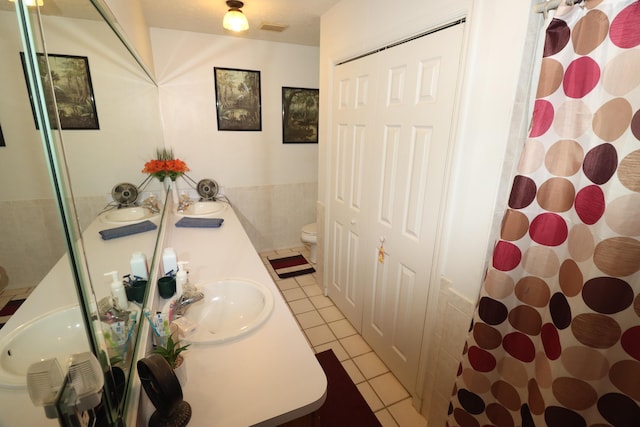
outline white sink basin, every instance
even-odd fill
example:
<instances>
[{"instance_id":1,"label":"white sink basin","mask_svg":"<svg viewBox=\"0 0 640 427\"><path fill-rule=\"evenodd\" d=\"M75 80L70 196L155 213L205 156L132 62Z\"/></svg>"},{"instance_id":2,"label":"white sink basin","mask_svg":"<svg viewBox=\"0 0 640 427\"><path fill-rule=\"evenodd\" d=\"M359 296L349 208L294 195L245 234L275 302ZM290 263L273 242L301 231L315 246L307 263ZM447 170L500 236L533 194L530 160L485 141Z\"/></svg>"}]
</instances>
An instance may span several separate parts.
<instances>
[{"instance_id":1,"label":"white sink basin","mask_svg":"<svg viewBox=\"0 0 640 427\"><path fill-rule=\"evenodd\" d=\"M56 310L37 317L13 330L0 341L0 387L11 388L26 388L26 375L28 368L32 363L56 357L62 368L71 354L88 351L90 350L87 336L78 305Z\"/></svg>"},{"instance_id":2,"label":"white sink basin","mask_svg":"<svg viewBox=\"0 0 640 427\"><path fill-rule=\"evenodd\" d=\"M152 213L149 209L141 207L128 207L108 211L100 215L100 219L104 222L109 223L116 223L121 224L139 222L145 220L152 219L160 215L157 213Z\"/></svg>"},{"instance_id":3,"label":"white sink basin","mask_svg":"<svg viewBox=\"0 0 640 427\"><path fill-rule=\"evenodd\" d=\"M202 201L200 202L195 202L191 204L182 212L178 212L178 216L179 215L190 217L197 217L213 215L218 214L222 212L227 208L227 204L223 202L213 201Z\"/></svg>"},{"instance_id":4,"label":"white sink basin","mask_svg":"<svg viewBox=\"0 0 640 427\"><path fill-rule=\"evenodd\" d=\"M271 290L264 285L260 283L245 279L226 279L221 281L209 282L196 287L205 294L204 299L193 304L188 308L184 317L197 324L198 326L195 332L183 340L194 344L219 343L231 340L249 333L263 324L273 310L274 300Z\"/></svg>"}]
</instances>

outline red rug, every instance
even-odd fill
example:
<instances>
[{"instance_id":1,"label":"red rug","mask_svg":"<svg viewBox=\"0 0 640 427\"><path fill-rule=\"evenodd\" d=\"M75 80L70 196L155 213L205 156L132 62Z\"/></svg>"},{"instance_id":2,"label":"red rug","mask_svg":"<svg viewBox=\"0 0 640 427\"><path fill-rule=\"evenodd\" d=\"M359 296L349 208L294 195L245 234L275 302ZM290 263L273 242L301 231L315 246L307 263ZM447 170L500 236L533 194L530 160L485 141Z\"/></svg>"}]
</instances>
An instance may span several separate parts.
<instances>
[{"instance_id":1,"label":"red rug","mask_svg":"<svg viewBox=\"0 0 640 427\"><path fill-rule=\"evenodd\" d=\"M8 302L5 306L0 309L0 316L9 316L13 315L22 304L25 300L26 299L19 299L17 300L12 300Z\"/></svg>"},{"instance_id":2,"label":"red rug","mask_svg":"<svg viewBox=\"0 0 640 427\"><path fill-rule=\"evenodd\" d=\"M271 265L274 269L279 278L283 279L311 273L315 272L315 269L302 255L298 254L296 255L279 258L268 259Z\"/></svg>"},{"instance_id":3,"label":"red rug","mask_svg":"<svg viewBox=\"0 0 640 427\"><path fill-rule=\"evenodd\" d=\"M315 354L326 375L328 383L326 400L322 407L317 411L316 415L321 427L383 427L380 423L338 359L331 349Z\"/></svg>"}]
</instances>

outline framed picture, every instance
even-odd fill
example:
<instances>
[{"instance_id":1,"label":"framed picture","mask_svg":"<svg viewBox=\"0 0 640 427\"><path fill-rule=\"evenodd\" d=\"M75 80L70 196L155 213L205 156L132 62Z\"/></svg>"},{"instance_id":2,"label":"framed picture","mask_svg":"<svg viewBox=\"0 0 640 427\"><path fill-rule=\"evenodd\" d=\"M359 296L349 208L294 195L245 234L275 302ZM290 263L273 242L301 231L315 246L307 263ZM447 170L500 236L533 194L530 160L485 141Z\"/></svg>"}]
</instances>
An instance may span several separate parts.
<instances>
[{"instance_id":1,"label":"framed picture","mask_svg":"<svg viewBox=\"0 0 640 427\"><path fill-rule=\"evenodd\" d=\"M237 131L261 131L261 102L260 71L235 69L214 67L214 71L216 98L217 120L218 130Z\"/></svg>"},{"instance_id":2,"label":"framed picture","mask_svg":"<svg viewBox=\"0 0 640 427\"><path fill-rule=\"evenodd\" d=\"M314 89L287 87L282 87L282 111L283 143L318 143L319 100L319 89Z\"/></svg>"},{"instance_id":3,"label":"framed picture","mask_svg":"<svg viewBox=\"0 0 640 427\"><path fill-rule=\"evenodd\" d=\"M55 117L55 107L56 103L62 130L99 129L98 119L87 57L79 56L48 54L46 58L44 54L38 54L38 62L42 82L44 83L45 99L48 113L50 118ZM29 87L26 72L24 54L20 52L25 78ZM48 57L51 79L50 83L45 61ZM34 103L29 89L32 110L35 118ZM51 124L52 128L57 129L57 121L52 119ZM51 91L51 85L55 94L55 104L53 95Z\"/></svg>"}]
</instances>

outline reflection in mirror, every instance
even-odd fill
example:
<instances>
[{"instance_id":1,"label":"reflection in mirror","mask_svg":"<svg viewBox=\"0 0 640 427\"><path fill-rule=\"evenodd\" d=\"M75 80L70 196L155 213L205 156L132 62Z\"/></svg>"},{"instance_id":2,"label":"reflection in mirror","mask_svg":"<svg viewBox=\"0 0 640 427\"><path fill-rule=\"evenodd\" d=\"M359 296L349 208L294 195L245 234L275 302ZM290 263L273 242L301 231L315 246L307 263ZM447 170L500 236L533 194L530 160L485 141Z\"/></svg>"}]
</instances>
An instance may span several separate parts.
<instances>
[{"instance_id":1,"label":"reflection in mirror","mask_svg":"<svg viewBox=\"0 0 640 427\"><path fill-rule=\"evenodd\" d=\"M144 188L139 187L146 177L140 172L143 166L163 144L159 118L156 86L88 0L48 0L40 10L29 9L30 29L37 53L53 54L48 61L41 60L42 66L52 65L44 80L52 81L61 117L50 119L52 130L40 133L34 117L34 99L29 97L25 70L19 53L24 52L14 4L0 0L0 94L0 122L5 144L0 149L0 178L5 183L0 191L0 286L0 305L8 298L17 300L6 313L21 305L10 318L1 317L0 354L0 425L57 425L56 420L46 420L43 410L33 407L25 387L25 375L29 357L58 357L64 363L67 351L76 352L102 345L107 348L108 360L126 374L131 370L132 348L113 340L114 322L104 316L86 317L98 342L72 340L57 353L44 344L47 340L21 340L22 336L53 336L73 324L84 333L82 318L70 322L60 312L73 312L79 297L83 313L90 313L90 307L106 314L103 304L111 296L110 272L117 271L118 279L130 272L132 254L142 252L150 265L153 259L158 229L120 238L104 240L99 232L146 221L159 225L164 190L156 180L150 180ZM43 151L42 134L54 149L52 165ZM74 81L84 77L89 79L92 91L77 90L85 86ZM57 194L52 191L50 171L58 174ZM63 210L59 212L55 202L62 193ZM136 303L129 303L130 315L137 316ZM85 287L79 296L75 287L76 280ZM84 120L93 112L95 117Z\"/></svg>"}]
</instances>

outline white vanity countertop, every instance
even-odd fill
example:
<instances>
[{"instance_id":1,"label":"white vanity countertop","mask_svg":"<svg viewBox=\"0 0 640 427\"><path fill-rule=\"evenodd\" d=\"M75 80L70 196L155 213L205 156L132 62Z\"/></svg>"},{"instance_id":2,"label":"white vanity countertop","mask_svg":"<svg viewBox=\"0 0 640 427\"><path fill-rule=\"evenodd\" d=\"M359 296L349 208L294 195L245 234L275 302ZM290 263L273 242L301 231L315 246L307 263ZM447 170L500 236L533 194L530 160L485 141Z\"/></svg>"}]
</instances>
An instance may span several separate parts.
<instances>
[{"instance_id":1,"label":"white vanity countertop","mask_svg":"<svg viewBox=\"0 0 640 427\"><path fill-rule=\"evenodd\" d=\"M110 288L108 277L102 277L102 273L118 269L121 276L128 273L131 252L144 251L148 257L154 246L157 233L153 232L143 233L106 241L102 240L98 231L119 226L115 224L107 224L96 218L84 233L85 249L96 295L98 299L109 294ZM65 253L46 275L18 310L0 330L0 339L21 325L36 317L61 308L79 304L68 258ZM26 388L4 388L0 385L0 427L59 426L57 419L46 419L43 408L34 406L30 399ZM160 217L152 222L157 224Z\"/></svg>"},{"instance_id":2,"label":"white vanity countertop","mask_svg":"<svg viewBox=\"0 0 640 427\"><path fill-rule=\"evenodd\" d=\"M188 380L183 387L184 400L191 405L193 414L190 424L196 426L213 425L220 427L275 426L307 414L319 408L324 401L327 383L325 375L297 323L250 241L232 208L228 207L225 211L215 216L225 219L221 228L179 228L174 225L181 218L176 215L169 217L166 226L166 245L174 248L180 261L188 261L189 279L191 284L228 278L244 278L260 282L268 286L273 293L275 302L273 311L265 323L255 330L230 342L194 345L184 353Z\"/></svg>"}]
</instances>

